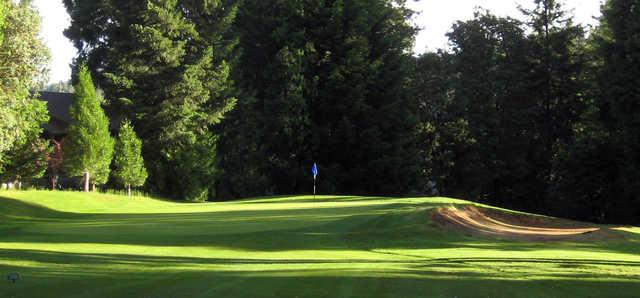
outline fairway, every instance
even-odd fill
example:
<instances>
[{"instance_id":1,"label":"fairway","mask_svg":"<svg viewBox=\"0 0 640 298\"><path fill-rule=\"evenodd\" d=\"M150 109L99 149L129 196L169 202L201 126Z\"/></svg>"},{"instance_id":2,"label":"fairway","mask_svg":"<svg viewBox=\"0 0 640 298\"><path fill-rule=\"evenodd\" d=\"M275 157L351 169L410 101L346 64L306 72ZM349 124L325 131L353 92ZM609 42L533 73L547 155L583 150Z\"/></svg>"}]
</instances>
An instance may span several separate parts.
<instances>
[{"instance_id":1,"label":"fairway","mask_svg":"<svg viewBox=\"0 0 640 298\"><path fill-rule=\"evenodd\" d=\"M218 203L190 204L139 197L131 198L109 194L36 191L21 192L7 191L0 193L0 297L638 297L640 293L640 228L611 229L615 236L605 239L565 241L527 241L468 235L464 232L443 229L432 220L431 212L443 207L465 208L472 203L448 198L399 198L308 196L264 198ZM14 284L7 281L6 274L19 271L21 278Z\"/></svg>"}]
</instances>

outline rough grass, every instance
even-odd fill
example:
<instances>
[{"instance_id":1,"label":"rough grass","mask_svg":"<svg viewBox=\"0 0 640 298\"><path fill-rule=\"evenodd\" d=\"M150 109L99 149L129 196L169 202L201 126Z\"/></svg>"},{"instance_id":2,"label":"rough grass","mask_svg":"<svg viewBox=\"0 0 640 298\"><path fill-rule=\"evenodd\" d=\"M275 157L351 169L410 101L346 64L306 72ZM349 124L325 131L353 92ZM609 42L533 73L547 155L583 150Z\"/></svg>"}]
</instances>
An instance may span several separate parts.
<instances>
[{"instance_id":1,"label":"rough grass","mask_svg":"<svg viewBox=\"0 0 640 298\"><path fill-rule=\"evenodd\" d=\"M428 210L448 205L464 205L468 202L444 198L403 198L399 199L358 197L282 197L222 203L193 204L156 200L142 197L128 198L116 195L30 191L26 192L0 192L0 273L19 272L23 277L15 284L0 281L0 297L350 297L638 297L640 290L640 229L629 227L617 230L624 238L600 242L519 242L471 237L441 230L429 220Z\"/></svg>"}]
</instances>

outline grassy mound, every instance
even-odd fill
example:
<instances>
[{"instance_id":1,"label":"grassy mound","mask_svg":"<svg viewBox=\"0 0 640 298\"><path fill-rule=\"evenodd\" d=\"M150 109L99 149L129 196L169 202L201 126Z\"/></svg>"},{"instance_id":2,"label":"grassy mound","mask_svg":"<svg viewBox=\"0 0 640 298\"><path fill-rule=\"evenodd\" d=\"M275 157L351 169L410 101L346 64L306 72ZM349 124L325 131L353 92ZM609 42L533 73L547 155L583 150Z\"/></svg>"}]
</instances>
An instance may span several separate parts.
<instances>
[{"instance_id":1,"label":"grassy mound","mask_svg":"<svg viewBox=\"0 0 640 298\"><path fill-rule=\"evenodd\" d=\"M16 283L0 283L0 297L311 297L315 296L358 297L636 297L640 291L640 229L628 228L615 231L620 237L599 241L528 242L467 236L463 233L444 230L431 220L430 212L446 206L468 206L468 202L444 198L310 197L306 196L267 198L220 203L194 204L172 202L140 197L130 198L113 195L60 192L31 191L27 192L0 192L0 273L19 272L23 278Z\"/></svg>"}]
</instances>

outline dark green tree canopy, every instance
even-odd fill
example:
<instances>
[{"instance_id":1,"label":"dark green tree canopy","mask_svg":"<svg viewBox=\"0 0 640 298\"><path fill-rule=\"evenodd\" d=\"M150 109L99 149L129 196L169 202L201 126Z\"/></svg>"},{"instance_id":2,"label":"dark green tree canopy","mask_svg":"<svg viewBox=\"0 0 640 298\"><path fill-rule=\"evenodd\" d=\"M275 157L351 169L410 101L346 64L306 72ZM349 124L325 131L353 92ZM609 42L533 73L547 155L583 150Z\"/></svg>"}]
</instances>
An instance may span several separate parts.
<instances>
[{"instance_id":1,"label":"dark green tree canopy","mask_svg":"<svg viewBox=\"0 0 640 298\"><path fill-rule=\"evenodd\" d=\"M609 219L616 217L621 219L636 220L640 215L640 198L638 194L640 190L640 180L637 175L640 170L640 100L638 96L640 92L640 28L640 2L636 0L610 0L604 6L600 29L596 36L596 48L603 61L597 76L599 95L598 105L600 112L600 117L606 132L608 148L606 158L610 165L611 170L607 180L601 182L608 184L606 190L609 198L607 202L605 212Z\"/></svg>"},{"instance_id":2,"label":"dark green tree canopy","mask_svg":"<svg viewBox=\"0 0 640 298\"><path fill-rule=\"evenodd\" d=\"M238 86L245 93L238 107L227 120L221 151L221 166L224 171L225 187L236 196L310 191L308 168L314 160L324 169L319 188L327 192L391 194L409 192L416 176L415 109L406 87L410 70L410 51L415 31L409 20L411 13L401 1L363 0L353 1L251 1L242 3L236 27L242 52L236 73ZM247 180L251 187L242 187Z\"/></svg>"}]
</instances>

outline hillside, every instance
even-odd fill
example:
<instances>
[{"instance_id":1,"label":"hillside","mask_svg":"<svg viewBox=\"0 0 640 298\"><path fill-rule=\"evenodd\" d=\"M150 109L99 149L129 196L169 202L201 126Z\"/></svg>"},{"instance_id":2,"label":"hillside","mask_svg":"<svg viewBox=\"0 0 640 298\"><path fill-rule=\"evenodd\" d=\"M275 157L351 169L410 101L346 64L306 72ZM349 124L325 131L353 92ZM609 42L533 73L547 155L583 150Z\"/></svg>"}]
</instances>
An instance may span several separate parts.
<instances>
[{"instance_id":1,"label":"hillside","mask_svg":"<svg viewBox=\"0 0 640 298\"><path fill-rule=\"evenodd\" d=\"M570 225L567 229L598 229L607 232L606 237L584 237L556 239L524 239L476 233L435 220L441 210L489 210L498 216L486 217L503 225L514 226L509 220L520 218L520 224L540 222L541 217L494 209L459 200L444 198L311 197L307 196L265 198L220 203L188 204L140 197L130 198L113 195L39 191L0 193L0 273L20 272L22 278L14 283L0 282L0 297L312 297L316 296L361 297L633 297L640 293L640 229L608 227L545 218L544 223ZM467 216L476 221L480 216L470 211ZM558 229L562 227L535 227L530 229Z\"/></svg>"}]
</instances>

